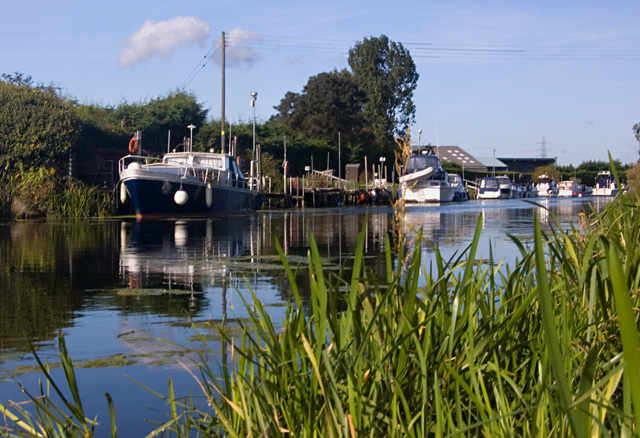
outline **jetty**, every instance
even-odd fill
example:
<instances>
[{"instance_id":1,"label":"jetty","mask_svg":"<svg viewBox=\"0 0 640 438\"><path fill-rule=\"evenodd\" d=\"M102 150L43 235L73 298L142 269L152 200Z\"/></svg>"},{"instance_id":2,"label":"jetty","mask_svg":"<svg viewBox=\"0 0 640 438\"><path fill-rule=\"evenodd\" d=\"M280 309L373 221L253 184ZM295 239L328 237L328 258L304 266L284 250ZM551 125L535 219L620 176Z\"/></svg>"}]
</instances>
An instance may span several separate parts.
<instances>
[{"instance_id":1,"label":"jetty","mask_svg":"<svg viewBox=\"0 0 640 438\"><path fill-rule=\"evenodd\" d=\"M339 178L333 175L333 171L309 170L304 176L287 178L287 185L283 193L275 193L267 191L262 193L264 201L263 206L267 208L303 208L307 207L314 208L335 207L351 205L383 205L392 203L392 191L390 191L386 180L374 179L370 184L367 180L364 184L355 181Z\"/></svg>"}]
</instances>

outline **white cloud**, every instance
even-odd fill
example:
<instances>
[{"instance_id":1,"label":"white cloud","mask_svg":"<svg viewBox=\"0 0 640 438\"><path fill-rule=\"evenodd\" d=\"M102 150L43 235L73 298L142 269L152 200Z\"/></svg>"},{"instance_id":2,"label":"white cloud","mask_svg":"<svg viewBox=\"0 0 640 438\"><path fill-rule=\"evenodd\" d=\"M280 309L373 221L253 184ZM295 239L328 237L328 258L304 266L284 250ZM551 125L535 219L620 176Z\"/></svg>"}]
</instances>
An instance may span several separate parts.
<instances>
[{"instance_id":1,"label":"white cloud","mask_svg":"<svg viewBox=\"0 0 640 438\"><path fill-rule=\"evenodd\" d=\"M255 46L262 45L263 39L261 35L257 32L246 31L240 28L236 28L226 32L225 38L226 40L225 63L230 66L249 65L255 64L263 58L255 49Z\"/></svg>"},{"instance_id":2,"label":"white cloud","mask_svg":"<svg viewBox=\"0 0 640 438\"><path fill-rule=\"evenodd\" d=\"M118 55L118 68L124 68L144 62L157 55L169 60L174 51L194 41L203 46L210 33L210 26L196 17L183 17L179 16L166 21L147 20L143 25L127 42Z\"/></svg>"}]
</instances>

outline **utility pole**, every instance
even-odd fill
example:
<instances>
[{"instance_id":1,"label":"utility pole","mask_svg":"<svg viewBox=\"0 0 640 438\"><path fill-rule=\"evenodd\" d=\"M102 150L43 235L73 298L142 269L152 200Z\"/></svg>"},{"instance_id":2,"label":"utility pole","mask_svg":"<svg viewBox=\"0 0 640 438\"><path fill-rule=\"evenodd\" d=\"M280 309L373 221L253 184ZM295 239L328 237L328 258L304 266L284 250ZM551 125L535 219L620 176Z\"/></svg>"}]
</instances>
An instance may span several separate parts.
<instances>
[{"instance_id":1,"label":"utility pole","mask_svg":"<svg viewBox=\"0 0 640 438\"><path fill-rule=\"evenodd\" d=\"M224 155L225 143L225 32L222 32L221 41L221 65L222 71L221 76L222 80L221 99L221 106L222 104L221 113L221 150Z\"/></svg>"},{"instance_id":2,"label":"utility pole","mask_svg":"<svg viewBox=\"0 0 640 438\"><path fill-rule=\"evenodd\" d=\"M542 158L547 158L547 150L546 145L547 143L545 137L543 137L542 142Z\"/></svg>"}]
</instances>

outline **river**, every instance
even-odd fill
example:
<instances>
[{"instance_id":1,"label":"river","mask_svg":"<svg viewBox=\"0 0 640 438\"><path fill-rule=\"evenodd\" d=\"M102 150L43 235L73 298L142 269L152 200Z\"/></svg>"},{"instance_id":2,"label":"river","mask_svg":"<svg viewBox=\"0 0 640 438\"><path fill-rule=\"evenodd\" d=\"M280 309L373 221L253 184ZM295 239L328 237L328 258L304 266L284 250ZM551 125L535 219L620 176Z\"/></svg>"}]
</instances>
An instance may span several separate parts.
<instances>
[{"instance_id":1,"label":"river","mask_svg":"<svg viewBox=\"0 0 640 438\"><path fill-rule=\"evenodd\" d=\"M194 220L137 221L133 219L74 222L22 222L0 225L0 256L2 264L0 287L0 403L25 401L17 381L35 394L40 376L26 339L33 344L39 357L52 363L59 362L56 338L61 331L74 360L86 414L102 423L98 436L108 436L108 413L104 392L109 392L114 400L120 437L144 436L156 426L145 420L166 421L169 410L165 403L131 380L166 395L170 377L178 395L199 394L198 386L181 365L197 358L196 353L204 351L190 324L195 323L215 353L220 350L215 328L224 318L231 327L238 318L248 317L243 298L251 303L251 291L268 309L274 321L281 319L290 296L288 278L275 248L278 240L290 263L299 269L298 284L304 295L306 283L306 258L311 236L316 240L326 273L339 273L343 267L348 271L360 231L366 230L366 264L374 274L384 275L385 237L393 228L393 209L386 207L352 207L348 208L264 211L248 216ZM422 227L426 242L423 247L425 267L433 255L433 246L437 246L445 259L454 256L470 244L478 219L482 213L482 231L478 255L514 263L518 253L508 234L530 242L536 215L546 228L557 219L563 228L585 209L602 208L609 199L598 198L536 199L537 205L522 200L470 201L460 204L408 206L405 222L415 229ZM60 382L64 380L61 369L54 368L53 373ZM204 353L207 360L215 364L218 356Z\"/></svg>"}]
</instances>

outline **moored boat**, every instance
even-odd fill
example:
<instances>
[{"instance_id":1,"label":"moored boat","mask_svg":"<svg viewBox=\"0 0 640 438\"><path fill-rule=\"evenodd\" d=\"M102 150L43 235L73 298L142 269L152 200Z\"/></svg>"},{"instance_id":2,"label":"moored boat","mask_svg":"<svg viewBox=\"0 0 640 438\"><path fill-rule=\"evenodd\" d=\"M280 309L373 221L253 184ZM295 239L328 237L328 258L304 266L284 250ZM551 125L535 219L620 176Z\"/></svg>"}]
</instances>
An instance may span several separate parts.
<instances>
[{"instance_id":1,"label":"moored boat","mask_svg":"<svg viewBox=\"0 0 640 438\"><path fill-rule=\"evenodd\" d=\"M488 177L482 178L478 192L477 199L510 199L514 197L516 191L510 179L506 176Z\"/></svg>"},{"instance_id":2,"label":"moored boat","mask_svg":"<svg viewBox=\"0 0 640 438\"><path fill-rule=\"evenodd\" d=\"M526 184L520 184L516 186L519 198L535 198L538 196L538 192L536 187L532 184L528 183Z\"/></svg>"},{"instance_id":3,"label":"moored boat","mask_svg":"<svg viewBox=\"0 0 640 438\"><path fill-rule=\"evenodd\" d=\"M189 144L189 140L185 140L183 151L173 151L163 155L163 159L137 155L127 155L120 160L119 165L122 203L130 198L138 218L205 216L246 213L260 208L261 198L258 192L249 186L234 157L223 153L205 152L193 152ZM134 138L137 144L140 140L139 135Z\"/></svg>"},{"instance_id":4,"label":"moored boat","mask_svg":"<svg viewBox=\"0 0 640 438\"><path fill-rule=\"evenodd\" d=\"M466 201L470 199L469 193L465 187L462 178L457 174L449 174L448 176L450 184L454 187L453 201Z\"/></svg>"},{"instance_id":5,"label":"moored boat","mask_svg":"<svg viewBox=\"0 0 640 438\"><path fill-rule=\"evenodd\" d=\"M537 190L537 197L558 197L558 188L556 184L547 174L544 174L539 176L536 182L535 186Z\"/></svg>"},{"instance_id":6,"label":"moored boat","mask_svg":"<svg viewBox=\"0 0 640 438\"><path fill-rule=\"evenodd\" d=\"M424 151L425 153L411 156L408 160L404 175L399 178L401 185L401 196L408 202L416 202L420 203L435 202L452 202L454 195L454 188L449 181L448 174L442 167L437 155Z\"/></svg>"},{"instance_id":7,"label":"moored boat","mask_svg":"<svg viewBox=\"0 0 640 438\"><path fill-rule=\"evenodd\" d=\"M558 184L558 197L579 197L581 193L580 187L577 182L572 180L562 181Z\"/></svg>"},{"instance_id":8,"label":"moored boat","mask_svg":"<svg viewBox=\"0 0 640 438\"><path fill-rule=\"evenodd\" d=\"M592 194L595 196L614 196L618 194L618 189L615 181L612 176L610 171L599 171L596 177L596 183L593 189Z\"/></svg>"}]
</instances>

